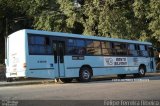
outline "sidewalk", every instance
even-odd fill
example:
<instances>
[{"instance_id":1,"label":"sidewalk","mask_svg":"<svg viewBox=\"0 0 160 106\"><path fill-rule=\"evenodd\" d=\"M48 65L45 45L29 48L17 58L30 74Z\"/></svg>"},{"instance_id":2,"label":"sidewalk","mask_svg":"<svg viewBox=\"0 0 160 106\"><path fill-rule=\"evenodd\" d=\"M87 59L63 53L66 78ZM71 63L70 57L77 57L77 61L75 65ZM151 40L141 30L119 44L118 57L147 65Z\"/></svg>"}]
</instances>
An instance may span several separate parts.
<instances>
[{"instance_id":1,"label":"sidewalk","mask_svg":"<svg viewBox=\"0 0 160 106\"><path fill-rule=\"evenodd\" d=\"M55 83L55 81L50 79L39 79L29 80L31 79L27 80L28 79L21 81L5 82L7 81L0 81L0 87L7 86L13 86L22 85L26 85L39 84L44 84Z\"/></svg>"},{"instance_id":2,"label":"sidewalk","mask_svg":"<svg viewBox=\"0 0 160 106\"><path fill-rule=\"evenodd\" d=\"M35 79L31 78L25 79L21 79L15 80L11 82L7 82L5 78L5 70L4 72L5 68L5 67L1 65L0 66L0 87L6 86L10 86L25 85L39 84L43 84L54 83L55 81L51 79Z\"/></svg>"}]
</instances>

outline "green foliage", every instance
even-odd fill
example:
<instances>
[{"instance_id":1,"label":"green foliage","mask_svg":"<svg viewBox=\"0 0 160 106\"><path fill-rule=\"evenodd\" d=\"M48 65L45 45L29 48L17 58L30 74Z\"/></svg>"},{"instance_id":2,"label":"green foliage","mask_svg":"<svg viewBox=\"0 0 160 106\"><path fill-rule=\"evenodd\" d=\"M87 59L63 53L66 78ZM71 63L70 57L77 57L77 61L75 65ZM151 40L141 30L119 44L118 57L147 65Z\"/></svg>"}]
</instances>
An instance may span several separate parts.
<instances>
[{"instance_id":1,"label":"green foliage","mask_svg":"<svg viewBox=\"0 0 160 106\"><path fill-rule=\"evenodd\" d=\"M88 35L98 35L98 21L100 8L98 6L98 2L99 4L98 0L88 0L88 2L87 0L82 8L83 12L84 19L83 17L82 23L84 27L84 31L83 34Z\"/></svg>"},{"instance_id":2,"label":"green foliage","mask_svg":"<svg viewBox=\"0 0 160 106\"><path fill-rule=\"evenodd\" d=\"M150 9L148 16L149 20L150 18L149 28L152 32L152 36L156 38L160 41L160 1L158 0L151 0L149 4L150 8Z\"/></svg>"},{"instance_id":3,"label":"green foliage","mask_svg":"<svg viewBox=\"0 0 160 106\"><path fill-rule=\"evenodd\" d=\"M4 26L0 28L0 49L1 47L0 56L0 63L4 62L4 37L7 33L9 34L20 29L26 28L30 28L34 29L52 31L65 32L82 34L87 35L102 36L106 37L119 38L131 39L135 40L148 41L153 42L158 47L160 43L160 0L84 0L84 4L74 5L74 0L0 0L0 26Z\"/></svg>"}]
</instances>

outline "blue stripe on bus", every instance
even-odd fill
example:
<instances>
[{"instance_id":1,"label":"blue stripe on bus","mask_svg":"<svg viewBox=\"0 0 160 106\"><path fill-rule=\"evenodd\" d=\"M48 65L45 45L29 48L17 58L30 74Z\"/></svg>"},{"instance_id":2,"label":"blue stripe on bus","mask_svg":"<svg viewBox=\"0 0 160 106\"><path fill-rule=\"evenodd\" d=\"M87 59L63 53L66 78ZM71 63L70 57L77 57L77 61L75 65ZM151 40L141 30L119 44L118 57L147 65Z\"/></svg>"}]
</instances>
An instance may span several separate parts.
<instances>
[{"instance_id":1,"label":"blue stripe on bus","mask_svg":"<svg viewBox=\"0 0 160 106\"><path fill-rule=\"evenodd\" d=\"M55 68L33 68L31 69L28 70L44 70L53 69Z\"/></svg>"}]
</instances>

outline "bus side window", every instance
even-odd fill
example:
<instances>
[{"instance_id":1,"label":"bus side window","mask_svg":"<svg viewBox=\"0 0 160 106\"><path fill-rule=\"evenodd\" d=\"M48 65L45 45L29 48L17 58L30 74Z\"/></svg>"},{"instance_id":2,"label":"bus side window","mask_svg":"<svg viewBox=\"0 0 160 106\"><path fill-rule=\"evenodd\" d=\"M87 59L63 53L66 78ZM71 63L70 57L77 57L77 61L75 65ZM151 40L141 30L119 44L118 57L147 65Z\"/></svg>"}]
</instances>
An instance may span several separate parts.
<instances>
[{"instance_id":1,"label":"bus side window","mask_svg":"<svg viewBox=\"0 0 160 106\"><path fill-rule=\"evenodd\" d=\"M149 50L149 55L150 57L154 57L154 52L152 47L150 46L149 45L148 52Z\"/></svg>"},{"instance_id":2,"label":"bus side window","mask_svg":"<svg viewBox=\"0 0 160 106\"><path fill-rule=\"evenodd\" d=\"M143 56L148 57L148 55L147 46L145 45L140 45L140 52L139 50L140 56Z\"/></svg>"},{"instance_id":3,"label":"bus side window","mask_svg":"<svg viewBox=\"0 0 160 106\"><path fill-rule=\"evenodd\" d=\"M46 45L50 45L50 42L49 37L45 37L45 43Z\"/></svg>"},{"instance_id":4,"label":"bus side window","mask_svg":"<svg viewBox=\"0 0 160 106\"><path fill-rule=\"evenodd\" d=\"M116 51L115 46L113 42L111 42L111 55L116 55Z\"/></svg>"},{"instance_id":5,"label":"bus side window","mask_svg":"<svg viewBox=\"0 0 160 106\"><path fill-rule=\"evenodd\" d=\"M75 39L70 39L70 37L67 41L67 46L66 50L67 48L67 53L73 55L77 53L76 48L76 44Z\"/></svg>"},{"instance_id":6,"label":"bus side window","mask_svg":"<svg viewBox=\"0 0 160 106\"><path fill-rule=\"evenodd\" d=\"M95 52L93 47L94 47L93 41L91 40L86 40L86 51L87 53L85 54L89 55L93 55L94 53Z\"/></svg>"},{"instance_id":7,"label":"bus side window","mask_svg":"<svg viewBox=\"0 0 160 106\"><path fill-rule=\"evenodd\" d=\"M116 42L114 42L113 45L114 48L112 52L114 55L119 55L120 44Z\"/></svg>"},{"instance_id":8,"label":"bus side window","mask_svg":"<svg viewBox=\"0 0 160 106\"><path fill-rule=\"evenodd\" d=\"M102 54L101 51L101 45L100 41L92 40L86 40L86 46L87 54L90 55L101 55Z\"/></svg>"},{"instance_id":9,"label":"bus side window","mask_svg":"<svg viewBox=\"0 0 160 106\"><path fill-rule=\"evenodd\" d=\"M120 46L121 54L121 55L126 56L127 54L127 44L123 43L122 42Z\"/></svg>"},{"instance_id":10,"label":"bus side window","mask_svg":"<svg viewBox=\"0 0 160 106\"><path fill-rule=\"evenodd\" d=\"M94 53L95 52L93 46L94 48L93 40L86 40L86 47L87 55L93 55Z\"/></svg>"},{"instance_id":11,"label":"bus side window","mask_svg":"<svg viewBox=\"0 0 160 106\"><path fill-rule=\"evenodd\" d=\"M128 44L128 55L133 56L138 56L138 53L136 49L137 49L136 45L134 44Z\"/></svg>"},{"instance_id":12,"label":"bus side window","mask_svg":"<svg viewBox=\"0 0 160 106\"><path fill-rule=\"evenodd\" d=\"M76 40L77 54L80 55L85 55L86 53L85 42L86 41L82 39L78 39Z\"/></svg>"},{"instance_id":13,"label":"bus side window","mask_svg":"<svg viewBox=\"0 0 160 106\"><path fill-rule=\"evenodd\" d=\"M145 45L145 55L148 57L149 56L148 47L149 46Z\"/></svg>"},{"instance_id":14,"label":"bus side window","mask_svg":"<svg viewBox=\"0 0 160 106\"><path fill-rule=\"evenodd\" d=\"M141 56L140 49L139 45L137 45L139 44L135 45L135 48L137 52L137 56Z\"/></svg>"},{"instance_id":15,"label":"bus side window","mask_svg":"<svg viewBox=\"0 0 160 106\"><path fill-rule=\"evenodd\" d=\"M67 42L67 53L73 55L85 55L86 54L86 50L85 45L86 47L85 40L81 39L73 39L69 38Z\"/></svg>"},{"instance_id":16,"label":"bus side window","mask_svg":"<svg viewBox=\"0 0 160 106\"><path fill-rule=\"evenodd\" d=\"M52 49L49 41L50 41L48 37L47 37L36 35L32 36L34 35L29 35L28 38L29 50L29 54L34 55L34 54L38 55L43 54L47 55L52 54Z\"/></svg>"},{"instance_id":17,"label":"bus side window","mask_svg":"<svg viewBox=\"0 0 160 106\"><path fill-rule=\"evenodd\" d=\"M102 43L101 41L102 51L102 55L112 55L111 52L111 44L112 43L103 41Z\"/></svg>"},{"instance_id":18,"label":"bus side window","mask_svg":"<svg viewBox=\"0 0 160 106\"><path fill-rule=\"evenodd\" d=\"M126 44L125 43L115 42L114 45L114 49L116 53L116 55L118 55L122 56L127 55L127 51Z\"/></svg>"},{"instance_id":19,"label":"bus side window","mask_svg":"<svg viewBox=\"0 0 160 106\"><path fill-rule=\"evenodd\" d=\"M139 45L139 54L140 56L144 56L144 49L145 51L144 45Z\"/></svg>"},{"instance_id":20,"label":"bus side window","mask_svg":"<svg viewBox=\"0 0 160 106\"><path fill-rule=\"evenodd\" d=\"M94 55L101 55L101 46L100 41L93 41L94 47Z\"/></svg>"}]
</instances>

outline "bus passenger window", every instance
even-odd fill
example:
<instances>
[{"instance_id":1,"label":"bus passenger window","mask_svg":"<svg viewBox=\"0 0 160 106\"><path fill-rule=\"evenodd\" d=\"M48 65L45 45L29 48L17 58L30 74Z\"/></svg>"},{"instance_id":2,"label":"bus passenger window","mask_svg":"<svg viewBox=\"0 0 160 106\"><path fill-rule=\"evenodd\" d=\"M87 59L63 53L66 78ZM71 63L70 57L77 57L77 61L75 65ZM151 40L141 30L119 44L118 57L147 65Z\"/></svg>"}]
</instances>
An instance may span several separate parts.
<instances>
[{"instance_id":1,"label":"bus passenger window","mask_svg":"<svg viewBox=\"0 0 160 106\"><path fill-rule=\"evenodd\" d=\"M86 47L85 40L81 39L68 39L67 47L66 50L67 48L67 53L73 55L85 55L86 54L86 50L85 45Z\"/></svg>"},{"instance_id":2,"label":"bus passenger window","mask_svg":"<svg viewBox=\"0 0 160 106\"><path fill-rule=\"evenodd\" d=\"M45 43L46 45L50 45L50 42L49 37L45 37Z\"/></svg>"},{"instance_id":3,"label":"bus passenger window","mask_svg":"<svg viewBox=\"0 0 160 106\"><path fill-rule=\"evenodd\" d=\"M93 41L94 47L94 52L95 50L94 55L101 55L101 46L100 41Z\"/></svg>"},{"instance_id":4,"label":"bus passenger window","mask_svg":"<svg viewBox=\"0 0 160 106\"><path fill-rule=\"evenodd\" d=\"M82 55L86 54L86 48L84 47L78 49L78 54Z\"/></svg>"},{"instance_id":5,"label":"bus passenger window","mask_svg":"<svg viewBox=\"0 0 160 106\"><path fill-rule=\"evenodd\" d=\"M101 55L101 46L100 41L96 41L88 40L86 42L86 48L87 46L86 50L88 55Z\"/></svg>"},{"instance_id":6,"label":"bus passenger window","mask_svg":"<svg viewBox=\"0 0 160 106\"><path fill-rule=\"evenodd\" d=\"M67 46L75 46L76 44L75 43L75 39L68 39Z\"/></svg>"},{"instance_id":7,"label":"bus passenger window","mask_svg":"<svg viewBox=\"0 0 160 106\"><path fill-rule=\"evenodd\" d=\"M111 52L111 45L110 44L112 43L108 42L101 42L102 48L102 55L112 55Z\"/></svg>"},{"instance_id":8,"label":"bus passenger window","mask_svg":"<svg viewBox=\"0 0 160 106\"><path fill-rule=\"evenodd\" d=\"M93 47L94 45L93 46L93 41L91 40L86 40L86 47L88 48L89 47Z\"/></svg>"},{"instance_id":9,"label":"bus passenger window","mask_svg":"<svg viewBox=\"0 0 160 106\"><path fill-rule=\"evenodd\" d=\"M77 54L77 50L76 47L67 47L67 53L73 55Z\"/></svg>"},{"instance_id":10,"label":"bus passenger window","mask_svg":"<svg viewBox=\"0 0 160 106\"><path fill-rule=\"evenodd\" d=\"M119 56L127 55L127 53L126 44L124 43L120 43L116 42L112 44L114 44L114 49L113 49L115 53L116 51L116 55L121 55Z\"/></svg>"},{"instance_id":11,"label":"bus passenger window","mask_svg":"<svg viewBox=\"0 0 160 106\"><path fill-rule=\"evenodd\" d=\"M95 51L93 41L91 40L86 40L86 54L89 55L93 55Z\"/></svg>"},{"instance_id":12,"label":"bus passenger window","mask_svg":"<svg viewBox=\"0 0 160 106\"><path fill-rule=\"evenodd\" d=\"M151 46L147 49L149 50L149 55L150 57L154 57L154 51L152 47Z\"/></svg>"},{"instance_id":13,"label":"bus passenger window","mask_svg":"<svg viewBox=\"0 0 160 106\"><path fill-rule=\"evenodd\" d=\"M128 44L128 54L131 56L138 56L138 53L136 49L137 49L136 45L134 44Z\"/></svg>"},{"instance_id":14,"label":"bus passenger window","mask_svg":"<svg viewBox=\"0 0 160 106\"><path fill-rule=\"evenodd\" d=\"M82 39L78 39L76 40L77 54L81 55L85 55L86 53L85 45L85 41Z\"/></svg>"},{"instance_id":15,"label":"bus passenger window","mask_svg":"<svg viewBox=\"0 0 160 106\"><path fill-rule=\"evenodd\" d=\"M148 53L148 51L146 45L140 45L140 49L139 53L140 51L140 56L149 56Z\"/></svg>"},{"instance_id":16,"label":"bus passenger window","mask_svg":"<svg viewBox=\"0 0 160 106\"><path fill-rule=\"evenodd\" d=\"M89 55L93 55L95 53L95 49L93 48L88 48L86 49L87 51L88 56Z\"/></svg>"},{"instance_id":17,"label":"bus passenger window","mask_svg":"<svg viewBox=\"0 0 160 106\"><path fill-rule=\"evenodd\" d=\"M67 44L67 48L66 49L68 54L73 54L71 55L76 54L76 49L75 45L76 47L75 39L68 39Z\"/></svg>"},{"instance_id":18,"label":"bus passenger window","mask_svg":"<svg viewBox=\"0 0 160 106\"><path fill-rule=\"evenodd\" d=\"M48 37L45 37L41 35L42 36L34 34L29 34L28 38L29 50L29 54L32 55L36 55L34 54L39 55L43 54L48 55L52 54L52 50L49 39Z\"/></svg>"},{"instance_id":19,"label":"bus passenger window","mask_svg":"<svg viewBox=\"0 0 160 106\"><path fill-rule=\"evenodd\" d=\"M149 56L148 47L149 46L145 45L145 56L149 57L147 56Z\"/></svg>"}]
</instances>

